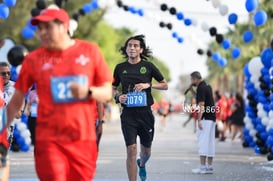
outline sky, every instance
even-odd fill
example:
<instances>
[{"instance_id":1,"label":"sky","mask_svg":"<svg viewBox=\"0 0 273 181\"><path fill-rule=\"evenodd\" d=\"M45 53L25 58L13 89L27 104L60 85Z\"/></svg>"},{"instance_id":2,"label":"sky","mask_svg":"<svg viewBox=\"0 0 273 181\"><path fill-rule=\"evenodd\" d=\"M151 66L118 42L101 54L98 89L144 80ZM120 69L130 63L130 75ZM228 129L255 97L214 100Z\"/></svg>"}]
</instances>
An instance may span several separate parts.
<instances>
[{"instance_id":1,"label":"sky","mask_svg":"<svg viewBox=\"0 0 273 181\"><path fill-rule=\"evenodd\" d=\"M200 55L196 53L198 48L202 49L206 52L208 49L208 43L216 40L210 36L209 31L204 28L203 24L205 24L209 27L216 27L218 33L224 34L230 28L235 28L228 21L228 15L235 12L238 16L238 22L244 22L248 20L248 13L245 7L245 0L212 0L220 5L215 7L212 1L204 0L122 0L123 4L135 7L137 9L142 9L145 15L141 16L125 11L117 6L114 0L99 0L99 4L102 6L107 6L109 10L105 16L105 20L116 28L125 27L129 28L135 32L135 34L144 34L146 37L146 44L153 50L153 55L161 60L169 67L172 81L171 81L170 85L174 86L178 83L180 75L187 75L196 70L200 71L204 77L208 75L208 70L206 64L207 58L206 54ZM165 11L160 10L160 5L164 3L167 4L168 8L174 7L178 12L182 12L186 18L190 18L196 25L186 26L183 21L179 21L175 16L170 14L169 11ZM170 22L173 26L172 31L166 28L161 28L159 25L160 20L166 23ZM184 39L183 43L179 43L176 38L171 37L173 32L175 32ZM221 15L220 11L224 12L222 8L223 6L228 8L225 15Z\"/></svg>"}]
</instances>

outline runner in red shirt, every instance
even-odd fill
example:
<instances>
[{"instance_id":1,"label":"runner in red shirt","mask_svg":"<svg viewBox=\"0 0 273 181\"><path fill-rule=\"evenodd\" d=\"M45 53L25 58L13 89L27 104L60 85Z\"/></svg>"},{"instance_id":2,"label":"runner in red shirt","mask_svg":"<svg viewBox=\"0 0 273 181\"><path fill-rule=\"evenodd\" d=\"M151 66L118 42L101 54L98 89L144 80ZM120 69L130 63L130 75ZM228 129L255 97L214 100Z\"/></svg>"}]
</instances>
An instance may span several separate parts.
<instances>
[{"instance_id":1,"label":"runner in red shirt","mask_svg":"<svg viewBox=\"0 0 273 181\"><path fill-rule=\"evenodd\" d=\"M97 151L95 125L96 117L96 101L104 102L111 99L112 94L111 87L112 77L108 67L97 45L89 42L71 38L68 33L68 28L70 19L67 13L62 9L44 9L42 13L31 20L31 25L38 25L38 34L42 43L41 47L28 54L24 59L20 73L15 85L16 90L8 106L8 126L14 117L24 99L24 95L34 83L37 85L37 92L39 99L35 146L34 154L36 171L38 176L41 181L89 181L93 178L96 167Z\"/></svg>"}]
</instances>

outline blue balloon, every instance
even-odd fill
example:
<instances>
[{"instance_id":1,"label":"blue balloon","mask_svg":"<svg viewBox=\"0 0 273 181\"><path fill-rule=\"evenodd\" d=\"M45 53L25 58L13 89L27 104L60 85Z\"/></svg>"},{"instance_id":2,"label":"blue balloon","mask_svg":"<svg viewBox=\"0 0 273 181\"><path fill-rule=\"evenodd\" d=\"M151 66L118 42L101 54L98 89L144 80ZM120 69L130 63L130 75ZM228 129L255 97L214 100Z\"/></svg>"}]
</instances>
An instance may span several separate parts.
<instances>
[{"instance_id":1,"label":"blue balloon","mask_svg":"<svg viewBox=\"0 0 273 181\"><path fill-rule=\"evenodd\" d=\"M273 129L271 127L268 132L269 135L273 136Z\"/></svg>"},{"instance_id":2,"label":"blue balloon","mask_svg":"<svg viewBox=\"0 0 273 181\"><path fill-rule=\"evenodd\" d=\"M260 136L263 141L266 141L268 136L266 132L264 132L266 131L262 132L261 131Z\"/></svg>"},{"instance_id":3,"label":"blue balloon","mask_svg":"<svg viewBox=\"0 0 273 181\"><path fill-rule=\"evenodd\" d=\"M7 6L12 7L16 5L16 0L3 0L3 1Z\"/></svg>"},{"instance_id":4,"label":"blue balloon","mask_svg":"<svg viewBox=\"0 0 273 181\"><path fill-rule=\"evenodd\" d=\"M99 7L99 5L97 0L93 0L91 4L94 10L98 9Z\"/></svg>"},{"instance_id":5,"label":"blue balloon","mask_svg":"<svg viewBox=\"0 0 273 181\"><path fill-rule=\"evenodd\" d=\"M260 57L261 55L261 60L263 64L266 68L270 69L271 65L271 62L273 58L273 54L272 49L268 47L269 48L266 48L262 51Z\"/></svg>"},{"instance_id":6,"label":"blue balloon","mask_svg":"<svg viewBox=\"0 0 273 181\"><path fill-rule=\"evenodd\" d=\"M25 144L25 141L23 137L21 136L19 136L16 140L17 143L21 146Z\"/></svg>"},{"instance_id":7,"label":"blue balloon","mask_svg":"<svg viewBox=\"0 0 273 181\"><path fill-rule=\"evenodd\" d=\"M11 66L11 71L10 69L11 73L11 80L16 81L18 77L17 71L16 70L16 66Z\"/></svg>"},{"instance_id":8,"label":"blue balloon","mask_svg":"<svg viewBox=\"0 0 273 181\"><path fill-rule=\"evenodd\" d=\"M245 64L243 71L244 69L244 75L247 77L251 77L251 75L248 68L248 64Z\"/></svg>"},{"instance_id":9,"label":"blue balloon","mask_svg":"<svg viewBox=\"0 0 273 181\"><path fill-rule=\"evenodd\" d=\"M131 6L128 8L129 12L131 12L133 14L137 13L137 9L136 11L135 7Z\"/></svg>"},{"instance_id":10,"label":"blue balloon","mask_svg":"<svg viewBox=\"0 0 273 181\"><path fill-rule=\"evenodd\" d=\"M143 9L139 9L138 8L137 13L139 16L144 16L144 12Z\"/></svg>"},{"instance_id":11,"label":"blue balloon","mask_svg":"<svg viewBox=\"0 0 273 181\"><path fill-rule=\"evenodd\" d=\"M243 41L246 43L248 43L252 41L253 37L253 33L250 31L245 31L243 34Z\"/></svg>"},{"instance_id":12,"label":"blue balloon","mask_svg":"<svg viewBox=\"0 0 273 181\"><path fill-rule=\"evenodd\" d=\"M91 4L90 3L86 3L86 5L85 3L82 9L83 9L83 10L86 14L90 14L92 12L93 8Z\"/></svg>"},{"instance_id":13,"label":"blue balloon","mask_svg":"<svg viewBox=\"0 0 273 181\"><path fill-rule=\"evenodd\" d=\"M256 26L261 26L265 24L267 20L267 14L264 10L260 10L255 13L253 19L254 17L254 22Z\"/></svg>"},{"instance_id":14,"label":"blue balloon","mask_svg":"<svg viewBox=\"0 0 273 181\"><path fill-rule=\"evenodd\" d=\"M35 33L32 29L28 27L24 27L21 32L22 36L26 39L30 39L35 37Z\"/></svg>"},{"instance_id":15,"label":"blue balloon","mask_svg":"<svg viewBox=\"0 0 273 181\"><path fill-rule=\"evenodd\" d=\"M219 62L218 60L218 65L221 67L225 67L227 64L227 59L223 58L220 58Z\"/></svg>"},{"instance_id":16,"label":"blue balloon","mask_svg":"<svg viewBox=\"0 0 273 181\"><path fill-rule=\"evenodd\" d=\"M27 26L33 30L34 31L36 31L38 27L34 25L31 24L31 19L32 18L28 19L27 24Z\"/></svg>"},{"instance_id":17,"label":"blue balloon","mask_svg":"<svg viewBox=\"0 0 273 181\"><path fill-rule=\"evenodd\" d=\"M254 148L256 154L261 154L260 147L256 145Z\"/></svg>"},{"instance_id":18,"label":"blue balloon","mask_svg":"<svg viewBox=\"0 0 273 181\"><path fill-rule=\"evenodd\" d=\"M178 12L176 15L177 19L179 20L183 20L184 18L184 16L182 12Z\"/></svg>"},{"instance_id":19,"label":"blue balloon","mask_svg":"<svg viewBox=\"0 0 273 181\"><path fill-rule=\"evenodd\" d=\"M267 138L267 143L271 146L273 146L273 136L271 135L270 134Z\"/></svg>"},{"instance_id":20,"label":"blue balloon","mask_svg":"<svg viewBox=\"0 0 273 181\"><path fill-rule=\"evenodd\" d=\"M228 16L228 20L230 24L236 24L238 18L237 14L233 13L232 13Z\"/></svg>"},{"instance_id":21,"label":"blue balloon","mask_svg":"<svg viewBox=\"0 0 273 181\"><path fill-rule=\"evenodd\" d=\"M258 6L258 0L246 0L245 6L247 11L250 12L254 11Z\"/></svg>"},{"instance_id":22,"label":"blue balloon","mask_svg":"<svg viewBox=\"0 0 273 181\"><path fill-rule=\"evenodd\" d=\"M7 19L9 15L10 12L8 6L5 4L1 3L0 6L0 19Z\"/></svg>"},{"instance_id":23,"label":"blue balloon","mask_svg":"<svg viewBox=\"0 0 273 181\"><path fill-rule=\"evenodd\" d=\"M182 37L178 37L177 40L179 43L183 43L184 39Z\"/></svg>"},{"instance_id":24,"label":"blue balloon","mask_svg":"<svg viewBox=\"0 0 273 181\"><path fill-rule=\"evenodd\" d=\"M240 48L236 47L237 48L233 48L231 54L233 59L235 59L239 58L239 57L241 53Z\"/></svg>"},{"instance_id":25,"label":"blue balloon","mask_svg":"<svg viewBox=\"0 0 273 181\"><path fill-rule=\"evenodd\" d=\"M24 143L24 144L20 146L21 151L25 152L29 151L30 146Z\"/></svg>"},{"instance_id":26,"label":"blue balloon","mask_svg":"<svg viewBox=\"0 0 273 181\"><path fill-rule=\"evenodd\" d=\"M177 32L173 32L172 35L173 38L177 38L178 36Z\"/></svg>"},{"instance_id":27,"label":"blue balloon","mask_svg":"<svg viewBox=\"0 0 273 181\"><path fill-rule=\"evenodd\" d=\"M222 46L225 50L229 49L231 45L231 41L227 39L226 39L222 42Z\"/></svg>"},{"instance_id":28,"label":"blue balloon","mask_svg":"<svg viewBox=\"0 0 273 181\"><path fill-rule=\"evenodd\" d=\"M220 53L216 52L215 52L212 54L212 59L215 61L221 60L219 59L221 58Z\"/></svg>"},{"instance_id":29,"label":"blue balloon","mask_svg":"<svg viewBox=\"0 0 273 181\"><path fill-rule=\"evenodd\" d=\"M192 20L188 18L187 17L184 21L184 23L186 26L190 26L192 24Z\"/></svg>"}]
</instances>

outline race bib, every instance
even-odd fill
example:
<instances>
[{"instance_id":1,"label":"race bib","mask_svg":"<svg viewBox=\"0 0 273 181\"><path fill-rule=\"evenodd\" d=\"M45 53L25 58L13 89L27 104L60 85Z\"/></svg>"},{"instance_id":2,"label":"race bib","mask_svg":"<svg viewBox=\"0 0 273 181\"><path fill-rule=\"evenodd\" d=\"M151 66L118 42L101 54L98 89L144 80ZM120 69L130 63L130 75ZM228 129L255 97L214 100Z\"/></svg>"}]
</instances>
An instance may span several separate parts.
<instances>
[{"instance_id":1,"label":"race bib","mask_svg":"<svg viewBox=\"0 0 273 181\"><path fill-rule=\"evenodd\" d=\"M33 103L32 102L31 107L30 113L31 117L37 117L37 110L38 104L37 103Z\"/></svg>"},{"instance_id":2,"label":"race bib","mask_svg":"<svg viewBox=\"0 0 273 181\"><path fill-rule=\"evenodd\" d=\"M70 89L70 85L72 82L76 82L79 84L83 85L87 85L88 83L88 78L85 76L63 76L59 77L51 77L50 81L52 97L53 97L53 101L56 103L62 103L79 101L79 99L74 98L72 94Z\"/></svg>"},{"instance_id":3,"label":"race bib","mask_svg":"<svg viewBox=\"0 0 273 181\"><path fill-rule=\"evenodd\" d=\"M146 92L129 92L128 94L127 92L127 97L126 106L129 107L142 107L147 106L147 97Z\"/></svg>"},{"instance_id":4,"label":"race bib","mask_svg":"<svg viewBox=\"0 0 273 181\"><path fill-rule=\"evenodd\" d=\"M2 133L5 128L6 130L6 127L5 127L7 123L7 112L6 108L0 108L0 133Z\"/></svg>"}]
</instances>

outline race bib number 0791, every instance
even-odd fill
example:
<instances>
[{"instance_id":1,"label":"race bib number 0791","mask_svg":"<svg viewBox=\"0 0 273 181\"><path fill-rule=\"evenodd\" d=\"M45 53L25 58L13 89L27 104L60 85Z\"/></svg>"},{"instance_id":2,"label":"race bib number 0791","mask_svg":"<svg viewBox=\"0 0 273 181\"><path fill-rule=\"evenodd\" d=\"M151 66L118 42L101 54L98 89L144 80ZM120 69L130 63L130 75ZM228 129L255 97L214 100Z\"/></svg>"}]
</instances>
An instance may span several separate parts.
<instances>
[{"instance_id":1,"label":"race bib number 0791","mask_svg":"<svg viewBox=\"0 0 273 181\"><path fill-rule=\"evenodd\" d=\"M70 84L73 82L75 82L82 85L87 85L88 83L88 78L85 76L61 76L59 77L52 77L50 81L51 87L51 91L53 99L53 100L55 103L59 103L72 102L79 101L79 99L74 98L71 92L70 88Z\"/></svg>"}]
</instances>

